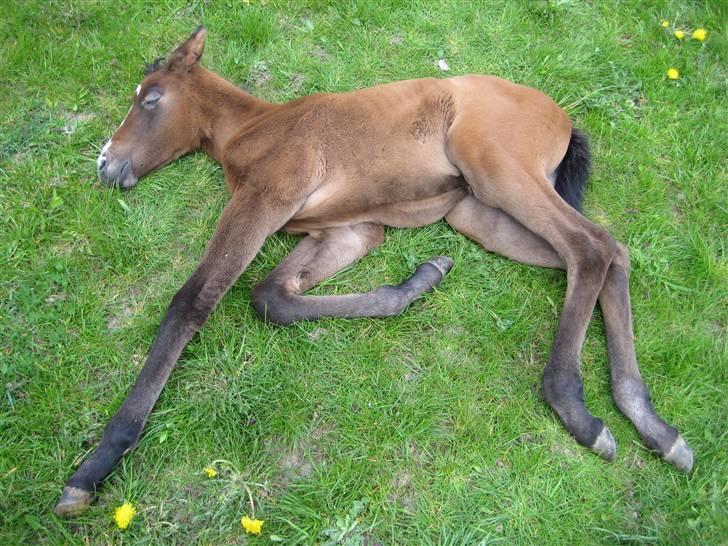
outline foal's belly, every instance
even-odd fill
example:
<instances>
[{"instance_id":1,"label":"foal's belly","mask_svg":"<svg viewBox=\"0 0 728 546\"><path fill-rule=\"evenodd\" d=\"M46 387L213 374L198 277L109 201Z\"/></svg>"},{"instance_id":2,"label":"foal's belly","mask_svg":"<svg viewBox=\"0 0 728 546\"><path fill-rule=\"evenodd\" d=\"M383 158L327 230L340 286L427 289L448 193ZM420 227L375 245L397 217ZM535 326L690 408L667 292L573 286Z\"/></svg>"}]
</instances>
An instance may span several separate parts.
<instances>
[{"instance_id":1,"label":"foal's belly","mask_svg":"<svg viewBox=\"0 0 728 546\"><path fill-rule=\"evenodd\" d=\"M372 223L401 228L426 226L441 219L467 194L464 184L458 184L445 191L434 195L406 200L402 199L390 201L367 201L366 196L349 194L352 189L340 195L329 195L325 197L313 194L314 203L319 199L325 199L310 207L306 206L283 227L284 231L295 233L308 233L329 228L362 223Z\"/></svg>"},{"instance_id":2,"label":"foal's belly","mask_svg":"<svg viewBox=\"0 0 728 546\"><path fill-rule=\"evenodd\" d=\"M296 215L284 226L285 230L298 233L366 222L395 227L418 227L430 224L443 218L467 193L465 181L458 170L449 162L440 148L436 150L416 149L400 142L400 154L393 153L391 159L357 167L342 166L330 168L317 188L308 198Z\"/></svg>"}]
</instances>

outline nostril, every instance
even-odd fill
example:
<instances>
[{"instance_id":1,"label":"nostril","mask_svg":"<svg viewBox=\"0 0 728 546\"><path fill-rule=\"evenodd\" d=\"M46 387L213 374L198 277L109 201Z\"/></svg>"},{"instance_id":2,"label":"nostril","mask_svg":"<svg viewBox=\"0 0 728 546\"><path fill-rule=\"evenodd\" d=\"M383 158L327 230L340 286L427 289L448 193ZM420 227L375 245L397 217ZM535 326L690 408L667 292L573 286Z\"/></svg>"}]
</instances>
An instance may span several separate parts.
<instances>
[{"instance_id":1,"label":"nostril","mask_svg":"<svg viewBox=\"0 0 728 546\"><path fill-rule=\"evenodd\" d=\"M102 157L99 158L98 164L98 168L101 172L103 170L107 163L107 162L106 158L102 156Z\"/></svg>"}]
</instances>

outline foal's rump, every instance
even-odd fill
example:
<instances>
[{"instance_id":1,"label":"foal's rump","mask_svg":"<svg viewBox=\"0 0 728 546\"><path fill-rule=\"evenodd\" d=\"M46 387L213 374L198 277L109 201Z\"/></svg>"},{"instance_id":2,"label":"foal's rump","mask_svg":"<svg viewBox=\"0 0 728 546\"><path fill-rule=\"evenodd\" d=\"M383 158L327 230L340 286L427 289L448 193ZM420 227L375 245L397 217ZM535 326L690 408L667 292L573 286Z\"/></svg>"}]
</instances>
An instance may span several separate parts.
<instances>
[{"instance_id":1,"label":"foal's rump","mask_svg":"<svg viewBox=\"0 0 728 546\"><path fill-rule=\"evenodd\" d=\"M453 91L455 115L447 133L448 153L452 161L452 146L478 147L481 162L494 170L503 169L509 157L513 162L532 170L534 175L549 175L554 172L564 157L569 144L572 126L567 114L549 97L538 90L492 76L471 75L453 78L447 81Z\"/></svg>"}]
</instances>

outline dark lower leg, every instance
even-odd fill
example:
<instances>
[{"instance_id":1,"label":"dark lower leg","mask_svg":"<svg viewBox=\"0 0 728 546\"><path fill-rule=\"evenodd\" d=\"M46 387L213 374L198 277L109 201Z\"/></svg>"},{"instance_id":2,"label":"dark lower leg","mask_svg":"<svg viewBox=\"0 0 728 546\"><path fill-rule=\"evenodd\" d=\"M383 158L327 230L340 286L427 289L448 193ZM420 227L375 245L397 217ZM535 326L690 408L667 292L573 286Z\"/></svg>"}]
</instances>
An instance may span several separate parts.
<instances>
[{"instance_id":1,"label":"dark lower leg","mask_svg":"<svg viewBox=\"0 0 728 546\"><path fill-rule=\"evenodd\" d=\"M616 457L616 445L609 431L601 419L593 416L587 409L584 402L582 381L579 373L580 361L580 350L583 343L585 327L591 316L591 312L587 315L584 311L591 302L592 307L596 302L596 294L580 286L586 282L569 282L573 288L567 290L567 295L549 362L544 371L542 394L559 416L566 427L579 443L590 448L609 461ZM592 287L602 279L596 276L591 281Z\"/></svg>"},{"instance_id":2,"label":"dark lower leg","mask_svg":"<svg viewBox=\"0 0 728 546\"><path fill-rule=\"evenodd\" d=\"M73 516L83 511L92 501L97 486L114 468L122 456L135 447L140 437L148 417L162 389L166 383L184 347L197 329L184 319L185 312L181 309L178 300L173 302L161 326L146 362L128 396L107 426L97 447L69 479L66 483L63 493L54 510L56 514L63 516Z\"/></svg>"},{"instance_id":3,"label":"dark lower leg","mask_svg":"<svg viewBox=\"0 0 728 546\"><path fill-rule=\"evenodd\" d=\"M192 337L195 330L175 320L174 312L170 312L160 328L160 332L150 352L147 363L138 376L128 396L106 428L98 447L66 483L70 486L91 490L109 474L121 456L135 447L138 442L147 419L163 387L166 383L183 348Z\"/></svg>"},{"instance_id":4,"label":"dark lower leg","mask_svg":"<svg viewBox=\"0 0 728 546\"><path fill-rule=\"evenodd\" d=\"M78 514L90 504L97 486L113 469L121 457L137 444L145 424L185 345L204 323L214 307L255 255L267 236L279 226L276 213L257 208L250 209L239 195L233 197L223 213L205 254L196 271L174 297L145 363L127 398L106 427L99 445L70 478L54 511L57 515L68 516Z\"/></svg>"},{"instance_id":5,"label":"dark lower leg","mask_svg":"<svg viewBox=\"0 0 728 546\"><path fill-rule=\"evenodd\" d=\"M379 226L362 224L350 227L329 230L316 239L307 236L294 250L253 292L254 306L261 316L272 322L286 324L301 320L314 320L326 317L341 317L348 318L393 316L399 313L413 300L439 283L452 265L450 258L438 257L419 266L412 277L398 286L382 286L366 293L331 296L302 296L306 290L362 256L382 241L383 229Z\"/></svg>"},{"instance_id":6,"label":"dark lower leg","mask_svg":"<svg viewBox=\"0 0 728 546\"><path fill-rule=\"evenodd\" d=\"M667 460L682 470L687 472L692 468L693 460L692 452L676 429L663 421L655 412L649 396L648 390L641 377L636 358L632 328L632 318L629 291L629 257L626 249L620 246L607 274L606 280L599 299L603 314L607 336L613 397L620 410L632 421L641 437L647 446L657 451Z\"/></svg>"}]
</instances>

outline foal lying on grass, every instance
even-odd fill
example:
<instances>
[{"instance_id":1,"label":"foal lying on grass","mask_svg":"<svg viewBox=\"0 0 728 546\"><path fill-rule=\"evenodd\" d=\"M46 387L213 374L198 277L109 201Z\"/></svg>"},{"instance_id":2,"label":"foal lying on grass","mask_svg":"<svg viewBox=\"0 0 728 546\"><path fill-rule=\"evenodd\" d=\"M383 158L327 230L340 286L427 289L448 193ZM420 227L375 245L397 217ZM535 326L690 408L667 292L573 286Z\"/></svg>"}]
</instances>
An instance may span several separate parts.
<instances>
[{"instance_id":1,"label":"foal lying on grass","mask_svg":"<svg viewBox=\"0 0 728 546\"><path fill-rule=\"evenodd\" d=\"M616 458L616 443L604 423L585 408L579 371L582 342L597 299L601 306L606 327L613 396L619 408L633 422L644 442L678 468L689 472L693 463L692 452L677 430L664 422L654 411L636 362L628 285L629 261L627 250L602 229L577 212L590 165L586 138L573 128L565 112L541 92L493 77L479 76L403 81L342 94L317 94L282 104L269 104L246 93L199 64L207 33L201 27L164 62L154 66L136 90L131 110L97 159L100 180L128 190L140 177L191 151L202 149L223 166L230 198L198 268L173 298L145 364L126 400L107 426L97 448L68 481L55 512L62 515L78 514L90 504L97 486L138 442L146 421L181 352L271 234L279 230L305 235L298 245L253 292L254 307L263 318L281 324L327 317L381 317L398 315L415 298L436 286L453 266L449 257L438 257L419 266L410 278L398 286L381 286L367 293L332 296L305 296L307 290L358 259L384 241L384 226L419 227L445 218L452 227L480 243L486 249L527 264L566 269L568 284L565 303L543 381L543 394L575 439L608 460Z\"/></svg>"}]
</instances>

